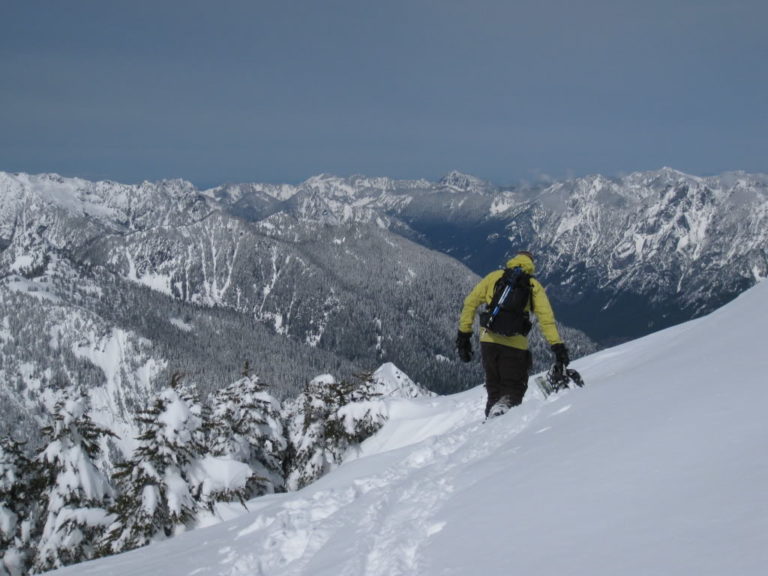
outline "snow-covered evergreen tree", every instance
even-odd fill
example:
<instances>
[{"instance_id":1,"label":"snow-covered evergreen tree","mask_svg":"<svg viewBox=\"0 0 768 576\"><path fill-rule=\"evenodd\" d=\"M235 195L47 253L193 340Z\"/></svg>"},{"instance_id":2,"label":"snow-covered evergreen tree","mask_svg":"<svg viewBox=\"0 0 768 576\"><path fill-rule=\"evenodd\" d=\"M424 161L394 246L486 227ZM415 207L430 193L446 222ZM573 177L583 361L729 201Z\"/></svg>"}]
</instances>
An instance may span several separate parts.
<instances>
[{"instance_id":1,"label":"snow-covered evergreen tree","mask_svg":"<svg viewBox=\"0 0 768 576\"><path fill-rule=\"evenodd\" d=\"M88 415L86 398L80 394L58 400L53 410L53 422L42 430L49 442L35 458L41 467L46 486L42 499L44 525L34 564L34 570L43 571L93 558L96 554L99 542L112 519L107 511L114 493L107 474L99 468L100 442L104 436L115 436L112 432L95 424Z\"/></svg>"},{"instance_id":2,"label":"snow-covered evergreen tree","mask_svg":"<svg viewBox=\"0 0 768 576\"><path fill-rule=\"evenodd\" d=\"M0 576L16 576L27 573L32 556L32 539L37 536L36 529L39 512L38 505L41 488L39 469L24 451L23 445L9 437L1 437L0 442L0 549L2 553L0 560Z\"/></svg>"},{"instance_id":3,"label":"snow-covered evergreen tree","mask_svg":"<svg viewBox=\"0 0 768 576\"><path fill-rule=\"evenodd\" d=\"M170 385L154 397L149 408L136 417L142 428L137 449L128 461L120 465L115 477L119 487L119 495L114 510L116 521L111 527L105 545L105 552L118 552L143 546L153 539L171 536L175 531L192 526L199 511L204 508L210 509L216 501L242 499L251 472L247 465L233 461L221 461L206 454L206 431L209 425L205 409L192 389L181 382L181 375L175 374Z\"/></svg>"},{"instance_id":4,"label":"snow-covered evergreen tree","mask_svg":"<svg viewBox=\"0 0 768 576\"><path fill-rule=\"evenodd\" d=\"M142 431L138 437L139 444L131 458L118 466L114 478L118 484L119 494L114 510L117 517L110 529L107 546L113 553L142 546L158 535L170 536L177 527L192 524L196 508L184 470L192 461L202 455L204 443L202 407L188 388L182 384L180 375L174 374L171 385L153 397L148 408L136 417Z\"/></svg>"},{"instance_id":5,"label":"snow-covered evergreen tree","mask_svg":"<svg viewBox=\"0 0 768 576\"><path fill-rule=\"evenodd\" d=\"M360 377L357 382L338 381L331 375L324 375L315 378L306 385L302 394L288 406L286 419L289 423L289 449L287 483L289 489L299 489L311 483L329 471L333 466L341 463L347 451L373 434L383 425L385 417L381 410L382 404L373 400L376 395L370 374Z\"/></svg>"},{"instance_id":6,"label":"snow-covered evergreen tree","mask_svg":"<svg viewBox=\"0 0 768 576\"><path fill-rule=\"evenodd\" d=\"M211 451L213 455L232 458L250 465L254 472L247 496L251 497L284 489L284 463L287 446L287 442L280 412L280 402L267 392L266 385L256 377L251 375L246 363L242 378L229 386L220 390L214 395L212 414Z\"/></svg>"}]
</instances>

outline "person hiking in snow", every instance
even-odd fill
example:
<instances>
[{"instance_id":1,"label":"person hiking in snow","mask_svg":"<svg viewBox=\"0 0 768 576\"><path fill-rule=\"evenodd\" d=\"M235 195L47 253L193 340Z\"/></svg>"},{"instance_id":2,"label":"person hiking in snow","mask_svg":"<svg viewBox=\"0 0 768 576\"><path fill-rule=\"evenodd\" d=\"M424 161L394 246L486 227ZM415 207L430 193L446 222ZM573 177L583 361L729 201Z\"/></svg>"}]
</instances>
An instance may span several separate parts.
<instances>
[{"instance_id":1,"label":"person hiking in snow","mask_svg":"<svg viewBox=\"0 0 768 576\"><path fill-rule=\"evenodd\" d=\"M456 342L459 358L464 362L469 362L473 356L471 340L475 313L480 306L485 304L485 311L480 314L481 336L481 358L486 377L487 401L485 412L486 417L503 414L511 407L520 405L527 390L529 372L532 366L532 355L528 348L528 334L532 325L529 318L530 311L536 315L540 330L550 345L558 364L565 368L569 363L568 351L558 332L553 311L543 286L533 276L535 268L532 253L522 250L506 263L506 269L491 272L476 285L465 299L459 321L459 328ZM503 299L502 294L508 285L507 295Z\"/></svg>"}]
</instances>

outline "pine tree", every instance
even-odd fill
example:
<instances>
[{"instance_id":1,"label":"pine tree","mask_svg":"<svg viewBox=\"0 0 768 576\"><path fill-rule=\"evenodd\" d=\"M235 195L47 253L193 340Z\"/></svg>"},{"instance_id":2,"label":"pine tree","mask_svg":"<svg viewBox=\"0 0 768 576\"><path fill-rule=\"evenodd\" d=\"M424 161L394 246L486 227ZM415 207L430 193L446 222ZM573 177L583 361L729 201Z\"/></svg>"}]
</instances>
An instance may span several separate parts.
<instances>
[{"instance_id":1,"label":"pine tree","mask_svg":"<svg viewBox=\"0 0 768 576\"><path fill-rule=\"evenodd\" d=\"M248 490L247 496L251 497L284 489L284 475L283 468L287 444L278 401L267 392L265 384L261 383L257 377L250 375L247 364L242 378L229 386L218 391L213 398L211 446L211 454L231 458L249 464L255 473Z\"/></svg>"},{"instance_id":2,"label":"pine tree","mask_svg":"<svg viewBox=\"0 0 768 576\"><path fill-rule=\"evenodd\" d=\"M206 449L206 432L209 426L207 412L192 389L182 383L180 374L174 374L170 385L154 397L149 408L136 417L143 431L138 437L139 444L131 458L119 467L115 475L119 488L119 496L113 511L117 517L105 542L104 553L118 552L142 546L156 538L170 537L177 529L192 527L200 510L212 508L216 501L242 499L245 486L252 473L247 465L232 461L222 462L208 455Z\"/></svg>"},{"instance_id":3,"label":"pine tree","mask_svg":"<svg viewBox=\"0 0 768 576\"><path fill-rule=\"evenodd\" d=\"M340 464L344 454L351 447L359 444L379 430L383 424L385 419L384 415L380 412L381 404L373 401L380 395L375 392L375 385L371 373L365 373L356 376L356 382L342 381L336 386L331 387L331 393L335 395L335 399L339 407L330 415L325 424L325 435L336 448L336 462Z\"/></svg>"},{"instance_id":4,"label":"pine tree","mask_svg":"<svg viewBox=\"0 0 768 576\"><path fill-rule=\"evenodd\" d=\"M287 484L290 489L299 489L311 483L326 473L335 465L339 465L350 448L358 445L373 434L383 425L384 417L380 410L382 404L371 401L375 398L374 385L370 375L361 375L356 383L344 380L338 382L332 375L324 375L314 379L307 384L302 394L287 408L289 425L289 450Z\"/></svg>"},{"instance_id":5,"label":"pine tree","mask_svg":"<svg viewBox=\"0 0 768 576\"><path fill-rule=\"evenodd\" d=\"M181 375L175 373L170 385L152 398L149 408L139 414L137 419L142 431L137 438L139 444L131 458L118 466L114 478L118 485L119 493L114 509L117 521L110 527L105 549L114 553L146 545L155 536L171 536L177 527L191 525L197 509L183 469L203 452L203 412L193 393L181 383Z\"/></svg>"},{"instance_id":6,"label":"pine tree","mask_svg":"<svg viewBox=\"0 0 768 576\"><path fill-rule=\"evenodd\" d=\"M44 525L33 568L38 571L44 571L93 558L96 554L98 544L106 528L112 520L107 511L113 495L113 490L107 475L99 468L100 442L104 437L115 436L112 432L95 424L86 412L86 400L84 396L63 397L54 405L52 424L43 429L43 434L50 440L35 458L41 467L46 486L42 499Z\"/></svg>"},{"instance_id":7,"label":"pine tree","mask_svg":"<svg viewBox=\"0 0 768 576\"><path fill-rule=\"evenodd\" d=\"M0 561L0 576L17 576L26 573L33 556L32 544L37 535L39 513L38 504L42 489L39 469L23 450L23 445L9 437L1 437L0 442L0 550L4 551Z\"/></svg>"}]
</instances>

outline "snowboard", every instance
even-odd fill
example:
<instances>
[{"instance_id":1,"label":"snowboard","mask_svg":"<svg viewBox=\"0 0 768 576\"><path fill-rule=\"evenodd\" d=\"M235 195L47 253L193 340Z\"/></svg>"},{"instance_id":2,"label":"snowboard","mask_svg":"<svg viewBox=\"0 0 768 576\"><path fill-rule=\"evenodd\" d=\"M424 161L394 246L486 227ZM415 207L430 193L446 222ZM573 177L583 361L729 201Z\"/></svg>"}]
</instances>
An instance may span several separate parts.
<instances>
[{"instance_id":1,"label":"snowboard","mask_svg":"<svg viewBox=\"0 0 768 576\"><path fill-rule=\"evenodd\" d=\"M584 382L580 374L575 370L566 368L560 364L555 363L548 371L545 375L540 375L535 378L535 382L545 399L561 390L570 388L569 383L571 382L578 387L584 387Z\"/></svg>"}]
</instances>

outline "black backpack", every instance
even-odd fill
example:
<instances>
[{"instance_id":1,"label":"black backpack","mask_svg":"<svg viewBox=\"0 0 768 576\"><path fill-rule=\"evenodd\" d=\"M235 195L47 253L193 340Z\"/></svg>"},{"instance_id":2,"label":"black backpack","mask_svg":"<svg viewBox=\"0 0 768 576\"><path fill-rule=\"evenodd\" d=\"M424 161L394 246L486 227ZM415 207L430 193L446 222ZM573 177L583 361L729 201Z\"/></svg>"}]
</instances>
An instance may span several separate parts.
<instances>
[{"instance_id":1,"label":"black backpack","mask_svg":"<svg viewBox=\"0 0 768 576\"><path fill-rule=\"evenodd\" d=\"M485 312L480 314L480 325L484 328L499 335L506 336L520 335L527 336L532 327L529 315L525 308L530 302L530 309L533 310L531 276L519 267L505 269L503 275L496 283L493 297Z\"/></svg>"}]
</instances>

